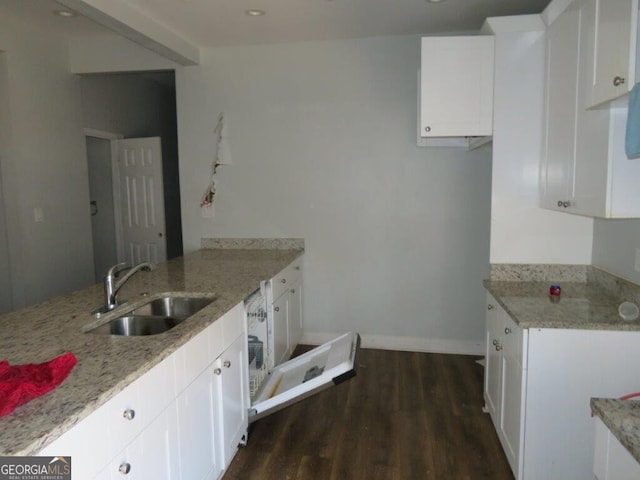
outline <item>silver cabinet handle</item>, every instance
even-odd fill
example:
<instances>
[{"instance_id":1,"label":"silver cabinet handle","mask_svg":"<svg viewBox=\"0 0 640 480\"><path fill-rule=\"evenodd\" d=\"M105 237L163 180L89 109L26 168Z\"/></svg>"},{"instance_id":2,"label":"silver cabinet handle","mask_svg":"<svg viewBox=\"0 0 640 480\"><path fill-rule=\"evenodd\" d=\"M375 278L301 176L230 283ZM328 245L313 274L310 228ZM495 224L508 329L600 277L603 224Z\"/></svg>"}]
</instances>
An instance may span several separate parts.
<instances>
[{"instance_id":1,"label":"silver cabinet handle","mask_svg":"<svg viewBox=\"0 0 640 480\"><path fill-rule=\"evenodd\" d=\"M431 127L427 126L426 125L425 130L426 132L430 132L431 131Z\"/></svg>"},{"instance_id":2,"label":"silver cabinet handle","mask_svg":"<svg viewBox=\"0 0 640 480\"><path fill-rule=\"evenodd\" d=\"M617 87L618 86L622 85L625 83L625 79L624 77L616 76L613 79L613 85Z\"/></svg>"},{"instance_id":3,"label":"silver cabinet handle","mask_svg":"<svg viewBox=\"0 0 640 480\"><path fill-rule=\"evenodd\" d=\"M135 411L132 409L126 409L123 413L123 418L127 419L128 420L133 420L135 416Z\"/></svg>"},{"instance_id":4,"label":"silver cabinet handle","mask_svg":"<svg viewBox=\"0 0 640 480\"><path fill-rule=\"evenodd\" d=\"M274 311L277 312L279 312L280 308L279 310L279 307L275 306L277 307L274 307Z\"/></svg>"},{"instance_id":5,"label":"silver cabinet handle","mask_svg":"<svg viewBox=\"0 0 640 480\"><path fill-rule=\"evenodd\" d=\"M228 361L224 361L223 365L225 368L229 368L231 366L231 362L227 360Z\"/></svg>"},{"instance_id":6,"label":"silver cabinet handle","mask_svg":"<svg viewBox=\"0 0 640 480\"><path fill-rule=\"evenodd\" d=\"M213 371L214 374L217 375L221 375L222 371L221 368L215 368Z\"/></svg>"},{"instance_id":7,"label":"silver cabinet handle","mask_svg":"<svg viewBox=\"0 0 640 480\"><path fill-rule=\"evenodd\" d=\"M129 473L131 469L131 465L130 464L125 462L125 463L120 464L119 468L118 469L119 473L123 474L125 475Z\"/></svg>"},{"instance_id":8,"label":"silver cabinet handle","mask_svg":"<svg viewBox=\"0 0 640 480\"><path fill-rule=\"evenodd\" d=\"M510 334L512 332L511 328L507 327L505 327L504 332L506 334Z\"/></svg>"},{"instance_id":9,"label":"silver cabinet handle","mask_svg":"<svg viewBox=\"0 0 640 480\"><path fill-rule=\"evenodd\" d=\"M496 351L498 351L502 350L502 346L499 344L495 346Z\"/></svg>"},{"instance_id":10,"label":"silver cabinet handle","mask_svg":"<svg viewBox=\"0 0 640 480\"><path fill-rule=\"evenodd\" d=\"M495 307L491 304L488 304L487 307L488 310L491 310Z\"/></svg>"},{"instance_id":11,"label":"silver cabinet handle","mask_svg":"<svg viewBox=\"0 0 640 480\"><path fill-rule=\"evenodd\" d=\"M285 284L286 282L286 278L282 278L281 281L282 284Z\"/></svg>"}]
</instances>

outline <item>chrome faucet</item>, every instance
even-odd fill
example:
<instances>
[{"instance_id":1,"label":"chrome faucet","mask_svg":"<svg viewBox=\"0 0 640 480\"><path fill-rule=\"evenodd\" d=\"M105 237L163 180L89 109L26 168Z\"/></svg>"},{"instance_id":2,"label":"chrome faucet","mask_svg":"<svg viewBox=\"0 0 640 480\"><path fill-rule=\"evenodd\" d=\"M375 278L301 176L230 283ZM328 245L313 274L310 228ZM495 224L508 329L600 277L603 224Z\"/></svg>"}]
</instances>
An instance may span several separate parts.
<instances>
[{"instance_id":1,"label":"chrome faucet","mask_svg":"<svg viewBox=\"0 0 640 480\"><path fill-rule=\"evenodd\" d=\"M152 263L144 262L131 267L126 263L119 263L109 268L104 278L104 284L105 304L94 312L94 314L99 315L111 311L118 305L117 294L120 289L133 275L139 271L151 271L154 267ZM116 281L116 277L125 270L129 270L124 276Z\"/></svg>"}]
</instances>

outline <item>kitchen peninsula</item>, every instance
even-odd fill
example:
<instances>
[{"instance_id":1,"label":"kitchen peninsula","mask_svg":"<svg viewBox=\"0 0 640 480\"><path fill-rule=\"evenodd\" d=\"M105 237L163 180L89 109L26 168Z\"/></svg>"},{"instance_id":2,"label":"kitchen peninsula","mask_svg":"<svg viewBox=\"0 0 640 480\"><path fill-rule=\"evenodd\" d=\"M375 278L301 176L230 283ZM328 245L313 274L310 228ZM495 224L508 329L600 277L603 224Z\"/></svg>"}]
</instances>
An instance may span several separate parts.
<instances>
[{"instance_id":1,"label":"kitchen peninsula","mask_svg":"<svg viewBox=\"0 0 640 480\"><path fill-rule=\"evenodd\" d=\"M286 239L282 241L253 241L248 243L203 241L204 249L159 265L151 272L137 273L122 289L118 296L129 301L128 306L108 314L97 320L90 313L104 302L102 285L96 285L0 316L0 357L13 365L44 362L65 352L73 352L79 362L65 381L53 391L18 408L10 415L0 418L0 455L32 455L37 453L193 338L234 307L259 286L261 281L271 278L303 253L303 241ZM98 325L157 294L184 293L215 295L215 301L176 327L160 335L129 337L83 333L90 324Z\"/></svg>"}]
</instances>

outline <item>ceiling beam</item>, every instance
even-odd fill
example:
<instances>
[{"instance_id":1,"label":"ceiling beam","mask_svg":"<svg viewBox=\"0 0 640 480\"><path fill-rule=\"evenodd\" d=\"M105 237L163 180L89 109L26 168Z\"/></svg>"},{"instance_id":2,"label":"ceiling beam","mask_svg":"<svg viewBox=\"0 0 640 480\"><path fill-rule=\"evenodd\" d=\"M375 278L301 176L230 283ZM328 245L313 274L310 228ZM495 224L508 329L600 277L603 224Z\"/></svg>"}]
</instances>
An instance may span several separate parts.
<instances>
[{"instance_id":1,"label":"ceiling beam","mask_svg":"<svg viewBox=\"0 0 640 480\"><path fill-rule=\"evenodd\" d=\"M186 40L148 16L121 0L56 0L57 2L83 15L101 25L156 53L181 65L197 65L200 61L200 50L198 46Z\"/></svg>"}]
</instances>

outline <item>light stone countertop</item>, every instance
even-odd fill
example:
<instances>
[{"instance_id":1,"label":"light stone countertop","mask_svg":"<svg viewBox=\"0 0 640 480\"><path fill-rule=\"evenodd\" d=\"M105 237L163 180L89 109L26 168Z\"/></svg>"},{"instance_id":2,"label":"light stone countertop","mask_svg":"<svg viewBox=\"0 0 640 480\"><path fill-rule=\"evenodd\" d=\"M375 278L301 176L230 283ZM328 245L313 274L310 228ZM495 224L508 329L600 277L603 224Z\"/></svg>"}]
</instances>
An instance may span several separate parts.
<instances>
[{"instance_id":1,"label":"light stone countertop","mask_svg":"<svg viewBox=\"0 0 640 480\"><path fill-rule=\"evenodd\" d=\"M631 399L627 400L596 398L592 398L590 403L593 412L599 417L612 433L639 463L640 461L640 401Z\"/></svg>"},{"instance_id":2,"label":"light stone countertop","mask_svg":"<svg viewBox=\"0 0 640 480\"><path fill-rule=\"evenodd\" d=\"M564 282L506 281L484 280L485 287L518 325L522 328L553 328L599 330L619 330L636 331L640 330L640 319L625 322L618 314L618 307L622 300L594 284L578 282ZM552 283L560 283L562 291L559 302L552 302L549 295L549 288Z\"/></svg>"},{"instance_id":3,"label":"light stone countertop","mask_svg":"<svg viewBox=\"0 0 640 480\"><path fill-rule=\"evenodd\" d=\"M45 362L65 352L73 352L78 360L78 364L63 383L52 391L17 408L12 414L0 418L0 455L33 455L91 413L240 302L260 285L260 281L269 279L302 254L302 250L236 250L220 249L199 251L161 264L151 272L139 272L132 277L119 293L119 298L130 300L129 305L121 307L97 320L89 313L103 303L103 290L100 284L0 316L0 360L6 360L12 365ZM158 335L139 337L128 337L82 333L82 328L92 323L103 323L129 310L131 306L149 301L142 294L151 295L171 292L214 294L217 300L170 331Z\"/></svg>"}]
</instances>

